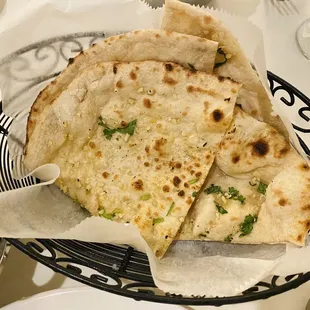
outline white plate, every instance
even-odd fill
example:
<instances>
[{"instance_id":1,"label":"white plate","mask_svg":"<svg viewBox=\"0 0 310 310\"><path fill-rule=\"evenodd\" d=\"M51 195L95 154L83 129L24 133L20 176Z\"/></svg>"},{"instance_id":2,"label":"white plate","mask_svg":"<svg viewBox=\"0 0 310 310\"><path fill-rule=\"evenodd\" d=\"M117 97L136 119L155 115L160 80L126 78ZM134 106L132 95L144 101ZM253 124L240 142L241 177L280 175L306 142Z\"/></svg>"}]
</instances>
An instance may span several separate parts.
<instances>
[{"instance_id":1,"label":"white plate","mask_svg":"<svg viewBox=\"0 0 310 310\"><path fill-rule=\"evenodd\" d=\"M2 308L2 310L72 310L70 309L79 310L99 310L108 310L112 309L117 310L153 310L157 309L164 310L184 310L184 308L180 306L160 304L141 301L136 301L132 299L123 297L87 287L81 287L79 288L59 289L50 291L36 295L30 298L13 303Z\"/></svg>"}]
</instances>

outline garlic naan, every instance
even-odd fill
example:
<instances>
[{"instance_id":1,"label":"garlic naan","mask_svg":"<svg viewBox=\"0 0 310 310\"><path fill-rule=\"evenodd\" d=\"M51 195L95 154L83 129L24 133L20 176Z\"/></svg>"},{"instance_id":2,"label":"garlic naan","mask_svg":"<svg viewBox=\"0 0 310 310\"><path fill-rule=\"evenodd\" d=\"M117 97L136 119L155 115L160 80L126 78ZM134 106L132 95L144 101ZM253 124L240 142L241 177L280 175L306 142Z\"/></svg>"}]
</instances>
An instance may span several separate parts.
<instances>
[{"instance_id":1,"label":"garlic naan","mask_svg":"<svg viewBox=\"0 0 310 310\"><path fill-rule=\"evenodd\" d=\"M283 134L287 136L287 132L280 118L272 113L272 105L268 96L257 74L253 69L242 49L238 41L227 27L219 20L204 10L176 0L165 0L165 5L161 28L170 31L174 31L190 35L197 36L215 41L219 43L219 47L227 60L224 64L215 67L215 72L222 76L229 77L242 84L237 101L237 103L241 105L243 110L257 119L261 120L272 125ZM224 61L223 56L217 61L219 63Z\"/></svg>"},{"instance_id":2,"label":"garlic naan","mask_svg":"<svg viewBox=\"0 0 310 310\"><path fill-rule=\"evenodd\" d=\"M63 191L86 208L93 215L99 215L108 219L137 225L145 239L158 258L162 257L177 233L193 201L192 193L201 188L212 164L220 143L232 119L234 106L240 85L232 80L185 68L177 64L152 61L126 63L108 62L95 65L79 73L66 89L41 113L33 127L32 134L29 140L25 160L25 166L31 170L45 163L56 163L60 168L61 174L56 183Z\"/></svg>"},{"instance_id":3,"label":"garlic naan","mask_svg":"<svg viewBox=\"0 0 310 310\"><path fill-rule=\"evenodd\" d=\"M198 239L251 244L252 243L278 243L289 242L299 245L304 245L306 236L310 227L310 169L296 152L274 128L251 117L236 107L234 119L224 137L216 157L216 162L209 173L206 185L188 215L178 238L184 240Z\"/></svg>"},{"instance_id":4,"label":"garlic naan","mask_svg":"<svg viewBox=\"0 0 310 310\"><path fill-rule=\"evenodd\" d=\"M31 109L27 130L27 139L32 135L32 128L31 124L35 123L41 112L53 102L57 97L72 81L80 71L88 69L92 65L110 61L126 61L124 62L150 60L175 62L189 68L194 65L195 69L211 73L214 65L218 43L197 37L163 30L151 29L149 30L138 30L116 36L110 37L95 44L90 48L82 52L77 56L69 61L70 65L50 84L40 93Z\"/></svg>"}]
</instances>

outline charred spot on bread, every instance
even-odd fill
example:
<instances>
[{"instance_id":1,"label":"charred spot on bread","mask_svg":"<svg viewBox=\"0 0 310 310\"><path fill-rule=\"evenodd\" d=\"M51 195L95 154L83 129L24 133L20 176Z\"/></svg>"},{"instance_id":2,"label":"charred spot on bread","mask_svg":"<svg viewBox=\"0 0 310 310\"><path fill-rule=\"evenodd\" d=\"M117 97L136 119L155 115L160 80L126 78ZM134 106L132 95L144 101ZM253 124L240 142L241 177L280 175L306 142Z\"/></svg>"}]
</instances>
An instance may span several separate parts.
<instances>
[{"instance_id":1,"label":"charred spot on bread","mask_svg":"<svg viewBox=\"0 0 310 310\"><path fill-rule=\"evenodd\" d=\"M164 192L169 192L170 191L170 187L168 185L164 185L162 189L163 189Z\"/></svg>"},{"instance_id":2,"label":"charred spot on bread","mask_svg":"<svg viewBox=\"0 0 310 310\"><path fill-rule=\"evenodd\" d=\"M183 197L185 194L184 190L182 190L178 192L178 196Z\"/></svg>"},{"instance_id":3,"label":"charred spot on bread","mask_svg":"<svg viewBox=\"0 0 310 310\"><path fill-rule=\"evenodd\" d=\"M178 82L171 77L165 75L162 81L167 84L172 86L177 84Z\"/></svg>"},{"instance_id":4,"label":"charred spot on bread","mask_svg":"<svg viewBox=\"0 0 310 310\"><path fill-rule=\"evenodd\" d=\"M118 82L117 80L116 87L119 88L123 88L124 86L121 80L119 80Z\"/></svg>"},{"instance_id":5,"label":"charred spot on bread","mask_svg":"<svg viewBox=\"0 0 310 310\"><path fill-rule=\"evenodd\" d=\"M181 182L181 179L177 176L176 175L173 179L173 183L177 188Z\"/></svg>"},{"instance_id":6,"label":"charred spot on bread","mask_svg":"<svg viewBox=\"0 0 310 310\"><path fill-rule=\"evenodd\" d=\"M113 64L113 73L116 74L117 74L117 64Z\"/></svg>"},{"instance_id":7,"label":"charred spot on bread","mask_svg":"<svg viewBox=\"0 0 310 310\"><path fill-rule=\"evenodd\" d=\"M132 183L132 186L137 190L143 190L143 181L140 179Z\"/></svg>"},{"instance_id":8,"label":"charred spot on bread","mask_svg":"<svg viewBox=\"0 0 310 310\"><path fill-rule=\"evenodd\" d=\"M310 168L306 163L304 163L299 166L300 170L304 171L308 171Z\"/></svg>"},{"instance_id":9,"label":"charred spot on bread","mask_svg":"<svg viewBox=\"0 0 310 310\"><path fill-rule=\"evenodd\" d=\"M224 115L222 111L218 109L217 109L213 111L212 114L213 120L216 122L220 122L224 117Z\"/></svg>"},{"instance_id":10,"label":"charred spot on bread","mask_svg":"<svg viewBox=\"0 0 310 310\"><path fill-rule=\"evenodd\" d=\"M232 158L232 163L238 163L240 159L240 156L238 155L233 155Z\"/></svg>"},{"instance_id":11,"label":"charred spot on bread","mask_svg":"<svg viewBox=\"0 0 310 310\"><path fill-rule=\"evenodd\" d=\"M264 157L269 151L269 147L268 143L264 140L263 139L259 139L251 144L252 146L252 154L260 157Z\"/></svg>"},{"instance_id":12,"label":"charred spot on bread","mask_svg":"<svg viewBox=\"0 0 310 310\"><path fill-rule=\"evenodd\" d=\"M143 102L144 107L149 108L153 107L152 106L151 100L147 98L145 98L144 97Z\"/></svg>"},{"instance_id":13,"label":"charred spot on bread","mask_svg":"<svg viewBox=\"0 0 310 310\"><path fill-rule=\"evenodd\" d=\"M288 200L286 198L282 198L278 201L279 205L284 206L288 204Z\"/></svg>"},{"instance_id":14,"label":"charred spot on bread","mask_svg":"<svg viewBox=\"0 0 310 310\"><path fill-rule=\"evenodd\" d=\"M169 72L173 71L173 68L172 64L168 63L166 63L165 66L165 70Z\"/></svg>"},{"instance_id":15,"label":"charred spot on bread","mask_svg":"<svg viewBox=\"0 0 310 310\"><path fill-rule=\"evenodd\" d=\"M136 80L137 78L137 74L133 71L130 72L130 77L132 80Z\"/></svg>"}]
</instances>

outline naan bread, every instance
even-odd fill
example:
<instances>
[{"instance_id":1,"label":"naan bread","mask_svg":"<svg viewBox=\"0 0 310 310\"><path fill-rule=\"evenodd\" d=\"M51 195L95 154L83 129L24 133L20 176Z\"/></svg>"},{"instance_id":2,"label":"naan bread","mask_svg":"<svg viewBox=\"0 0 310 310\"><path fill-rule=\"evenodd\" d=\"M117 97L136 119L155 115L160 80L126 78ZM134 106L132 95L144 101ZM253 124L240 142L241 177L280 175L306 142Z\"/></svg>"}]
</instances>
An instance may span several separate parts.
<instances>
[{"instance_id":1,"label":"naan bread","mask_svg":"<svg viewBox=\"0 0 310 310\"><path fill-rule=\"evenodd\" d=\"M166 0L161 28L169 31L173 31L205 38L219 42L219 46L224 52L229 59L226 63L214 69L216 73L222 76L229 77L243 85L237 99L237 103L241 104L243 110L257 119L261 120L272 125L283 134L287 135L286 130L280 118L272 113L272 105L268 96L257 74L252 68L238 41L222 22L217 19L204 10L190 6L191 5L175 0Z\"/></svg>"},{"instance_id":2,"label":"naan bread","mask_svg":"<svg viewBox=\"0 0 310 310\"><path fill-rule=\"evenodd\" d=\"M126 63L108 62L95 65L79 73L69 85L38 117L28 144L25 165L31 170L45 163L55 163L61 168L61 174L56 183L63 191L86 208L93 215L100 215L119 222L132 223L138 226L142 234L157 257L162 257L178 231L193 201L192 193L199 190L203 184L211 166L220 143L232 119L234 106L240 85L232 80L188 69L174 63L166 63L151 61Z\"/></svg>"},{"instance_id":3,"label":"naan bread","mask_svg":"<svg viewBox=\"0 0 310 310\"><path fill-rule=\"evenodd\" d=\"M189 212L184 224L181 228L179 239L184 240L200 239L214 241L224 241L227 236L231 235L236 235L240 230L239 226L244 220L245 216L250 214L255 215L259 214L260 208L266 197L257 192L257 186L252 186L248 183L251 182L251 178L243 179L236 179L225 174L214 164L207 178L207 182L204 187L197 200ZM226 198L217 193L206 194L205 191L213 184L221 187L223 191L228 191L229 187L235 187L246 199L243 206L240 201ZM215 201L227 211L227 213L222 214L216 209Z\"/></svg>"},{"instance_id":4,"label":"naan bread","mask_svg":"<svg viewBox=\"0 0 310 310\"><path fill-rule=\"evenodd\" d=\"M258 121L236 107L234 119L222 142L216 158L216 163L211 169L205 186L196 203L190 211L178 238L184 240L199 239L217 241L226 241L238 243L276 243L289 242L304 246L306 236L310 226L310 169L295 151L276 130L269 125ZM252 223L254 228L249 234L240 237L240 226L249 214L253 219L258 215L257 222ZM228 194L230 186L236 189L245 199L244 203L237 199L232 199ZM208 190L212 184L220 186L225 195L216 191L208 194ZM257 188L262 181L265 185L269 185L265 194ZM224 209L218 210L215 202Z\"/></svg>"},{"instance_id":5,"label":"naan bread","mask_svg":"<svg viewBox=\"0 0 310 310\"><path fill-rule=\"evenodd\" d=\"M238 178L253 177L254 175L268 184L285 166L290 166L295 162L300 161L300 157L281 134L273 127L265 123L255 120L236 106L234 120L231 124L222 142L218 153L216 159L217 164L222 171L228 175Z\"/></svg>"},{"instance_id":6,"label":"naan bread","mask_svg":"<svg viewBox=\"0 0 310 310\"><path fill-rule=\"evenodd\" d=\"M99 42L87 50L83 51L73 59L71 59L67 68L50 84L40 93L32 107L27 129L27 138L31 137L33 130L33 126L39 117L40 113L54 101L57 97L72 81L81 70L84 70L95 64L108 61L126 61L124 62L151 60L176 62L190 69L190 65L194 65L195 69L212 73L218 45L219 43L197 37L163 30L138 30L117 36L113 36Z\"/></svg>"}]
</instances>

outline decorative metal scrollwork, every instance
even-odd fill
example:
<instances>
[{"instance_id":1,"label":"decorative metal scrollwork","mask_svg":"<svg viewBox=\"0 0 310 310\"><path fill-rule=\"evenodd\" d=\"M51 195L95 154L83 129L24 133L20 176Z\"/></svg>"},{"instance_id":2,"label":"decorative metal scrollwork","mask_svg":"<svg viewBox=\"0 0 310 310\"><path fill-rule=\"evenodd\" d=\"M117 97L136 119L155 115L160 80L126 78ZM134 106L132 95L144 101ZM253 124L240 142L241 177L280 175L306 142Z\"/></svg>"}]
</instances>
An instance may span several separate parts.
<instances>
[{"instance_id":1,"label":"decorative metal scrollwork","mask_svg":"<svg viewBox=\"0 0 310 310\"><path fill-rule=\"evenodd\" d=\"M7 101L8 103L19 98L22 95L29 89L45 81L49 81L60 73L67 64L70 58L73 57L84 49L90 47L98 40L105 38L106 34L103 32L87 32L83 33L77 33L64 36L56 37L39 42L20 49L4 58L0 62L0 69L2 74L6 76L6 84L15 84L14 92L8 96Z\"/></svg>"},{"instance_id":2,"label":"decorative metal scrollwork","mask_svg":"<svg viewBox=\"0 0 310 310\"><path fill-rule=\"evenodd\" d=\"M250 301L267 298L284 292L297 287L303 283L310 280L310 272L303 274L290 275L285 277L271 276L245 291L241 295L234 296L211 298L204 296L196 297L198 296L185 297L160 291L155 285L151 276L148 261L146 255L135 250L131 247L106 244L91 243L72 240L46 240L40 239L25 243L21 240L13 239L6 239L13 245L34 259L58 272L78 281L99 289L140 300L188 305L213 305L218 306L226 304L240 303ZM86 267L88 270L87 275L82 272Z\"/></svg>"},{"instance_id":3,"label":"decorative metal scrollwork","mask_svg":"<svg viewBox=\"0 0 310 310\"><path fill-rule=\"evenodd\" d=\"M277 96L278 94L282 94L279 99L288 107L292 107L289 113L294 113L295 117L294 118L300 122L298 124L292 123L293 127L295 130L300 143L306 154L310 156L310 150L303 138L302 140L301 133L305 138L305 134L310 135L310 99L293 86L284 80L272 73L268 71L268 78L270 86L271 91L273 96Z\"/></svg>"}]
</instances>

